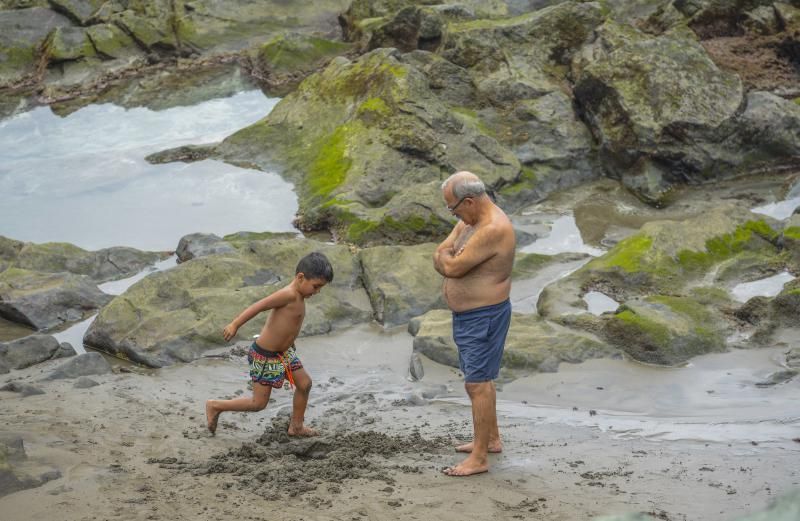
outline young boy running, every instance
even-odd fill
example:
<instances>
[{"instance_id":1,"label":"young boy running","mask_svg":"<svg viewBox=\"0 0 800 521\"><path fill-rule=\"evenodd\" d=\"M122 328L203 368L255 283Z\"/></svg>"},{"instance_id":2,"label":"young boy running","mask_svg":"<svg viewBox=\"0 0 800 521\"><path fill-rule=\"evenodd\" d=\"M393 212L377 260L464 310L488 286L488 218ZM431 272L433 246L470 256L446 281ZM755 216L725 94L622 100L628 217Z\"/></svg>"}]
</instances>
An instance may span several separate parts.
<instances>
[{"instance_id":1,"label":"young boy running","mask_svg":"<svg viewBox=\"0 0 800 521\"><path fill-rule=\"evenodd\" d=\"M206 405L207 426L210 432L215 433L220 413L226 411L261 411L267 406L272 388L280 388L286 379L296 388L293 399L293 409L288 431L290 436L314 436L318 432L304 425L304 417L312 382L296 353L294 342L300 331L305 314L305 300L319 292L322 287L333 280L333 268L323 253L314 252L302 258L296 268L296 275L290 284L248 307L223 329L223 336L226 341L234 337L241 326L263 311L272 310L260 334L251 347L248 356L250 378L253 383L252 396L226 400L207 400Z\"/></svg>"}]
</instances>

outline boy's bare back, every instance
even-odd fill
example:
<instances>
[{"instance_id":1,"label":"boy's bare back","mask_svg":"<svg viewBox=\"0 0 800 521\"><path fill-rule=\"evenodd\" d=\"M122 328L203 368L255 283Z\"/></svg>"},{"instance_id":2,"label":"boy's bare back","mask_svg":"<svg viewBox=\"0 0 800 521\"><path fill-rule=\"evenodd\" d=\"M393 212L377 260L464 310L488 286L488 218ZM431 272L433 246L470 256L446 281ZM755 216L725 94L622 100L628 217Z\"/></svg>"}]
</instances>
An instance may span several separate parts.
<instances>
[{"instance_id":1,"label":"boy's bare back","mask_svg":"<svg viewBox=\"0 0 800 521\"><path fill-rule=\"evenodd\" d=\"M284 352L292 346L300 331L305 314L305 299L315 295L328 282L324 280L307 278L301 273L287 286L275 292L245 309L237 318L225 327L223 335L226 340L233 338L241 326L256 315L264 311L271 310L258 338L255 343L264 350L274 352Z\"/></svg>"}]
</instances>

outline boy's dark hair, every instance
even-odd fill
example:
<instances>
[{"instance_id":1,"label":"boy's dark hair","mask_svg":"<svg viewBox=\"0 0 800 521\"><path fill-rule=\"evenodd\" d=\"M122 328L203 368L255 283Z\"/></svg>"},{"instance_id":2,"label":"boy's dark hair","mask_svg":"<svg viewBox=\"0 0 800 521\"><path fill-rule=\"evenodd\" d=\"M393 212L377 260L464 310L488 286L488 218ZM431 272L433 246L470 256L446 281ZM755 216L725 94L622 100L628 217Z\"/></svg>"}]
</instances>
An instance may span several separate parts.
<instances>
[{"instance_id":1,"label":"boy's dark hair","mask_svg":"<svg viewBox=\"0 0 800 521\"><path fill-rule=\"evenodd\" d=\"M333 269L329 261L325 255L319 252L312 252L301 259L296 268L296 274L303 273L307 279L323 279L329 283L333 281Z\"/></svg>"}]
</instances>

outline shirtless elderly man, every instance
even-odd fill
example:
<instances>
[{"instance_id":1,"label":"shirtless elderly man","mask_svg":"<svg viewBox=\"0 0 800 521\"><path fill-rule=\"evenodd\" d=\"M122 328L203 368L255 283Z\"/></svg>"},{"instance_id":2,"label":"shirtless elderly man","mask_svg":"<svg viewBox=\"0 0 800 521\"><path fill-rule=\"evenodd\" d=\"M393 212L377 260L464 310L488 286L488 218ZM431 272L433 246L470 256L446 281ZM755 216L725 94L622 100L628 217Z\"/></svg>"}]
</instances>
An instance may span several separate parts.
<instances>
[{"instance_id":1,"label":"shirtless elderly man","mask_svg":"<svg viewBox=\"0 0 800 521\"><path fill-rule=\"evenodd\" d=\"M487 195L485 186L477 176L463 170L452 175L442 185L443 196L449 211L459 219L450 235L438 247L434 255L434 268L444 276L443 290L444 298L453 313L453 336L458 348L460 366L465 378L465 387L472 404L473 428L473 441L455 448L460 452L470 453L468 457L458 465L445 469L445 474L452 476L467 476L489 471L488 452L498 453L503 450L496 417L496 389L493 381L498 375L511 316L511 307L509 298L515 247L515 235L510 221L506 215Z\"/></svg>"}]
</instances>

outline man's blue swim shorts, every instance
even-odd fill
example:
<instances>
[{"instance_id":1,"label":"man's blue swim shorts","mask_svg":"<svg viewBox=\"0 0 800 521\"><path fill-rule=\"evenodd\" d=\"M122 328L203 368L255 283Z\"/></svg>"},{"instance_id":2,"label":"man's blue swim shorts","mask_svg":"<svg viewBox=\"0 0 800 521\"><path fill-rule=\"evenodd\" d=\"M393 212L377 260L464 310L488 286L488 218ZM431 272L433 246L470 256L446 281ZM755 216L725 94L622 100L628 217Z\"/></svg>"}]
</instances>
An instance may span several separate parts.
<instances>
[{"instance_id":1,"label":"man's blue swim shorts","mask_svg":"<svg viewBox=\"0 0 800 521\"><path fill-rule=\"evenodd\" d=\"M505 342L511 319L511 303L508 299L500 303L461 312L453 312L452 324L453 330L453 337L458 347L460 368L463 373L467 383L474 383L490 381L497 378L502 359Z\"/></svg>"}]
</instances>

